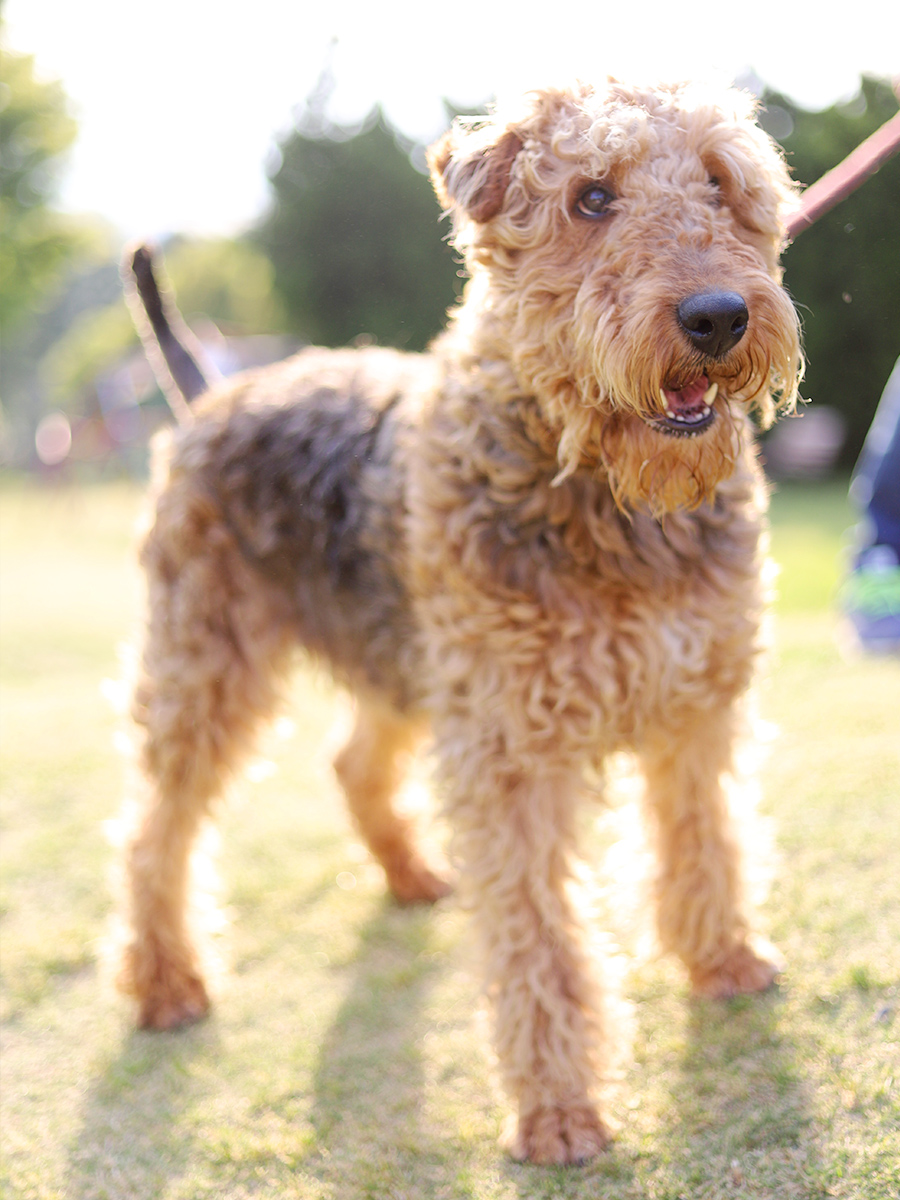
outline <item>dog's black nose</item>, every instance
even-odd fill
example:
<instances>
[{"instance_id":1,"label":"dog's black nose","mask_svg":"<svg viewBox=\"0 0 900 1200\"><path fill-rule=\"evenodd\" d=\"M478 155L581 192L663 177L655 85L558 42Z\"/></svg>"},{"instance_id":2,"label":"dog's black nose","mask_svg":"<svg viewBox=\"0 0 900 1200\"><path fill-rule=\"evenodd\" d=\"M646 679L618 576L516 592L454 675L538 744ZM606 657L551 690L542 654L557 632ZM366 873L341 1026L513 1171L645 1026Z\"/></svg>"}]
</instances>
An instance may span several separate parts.
<instances>
[{"instance_id":1,"label":"dog's black nose","mask_svg":"<svg viewBox=\"0 0 900 1200\"><path fill-rule=\"evenodd\" d=\"M738 293L724 291L711 291L689 295L677 305L676 313L679 324L691 344L711 357L719 358L729 351L743 336L746 331L749 319L746 303Z\"/></svg>"}]
</instances>

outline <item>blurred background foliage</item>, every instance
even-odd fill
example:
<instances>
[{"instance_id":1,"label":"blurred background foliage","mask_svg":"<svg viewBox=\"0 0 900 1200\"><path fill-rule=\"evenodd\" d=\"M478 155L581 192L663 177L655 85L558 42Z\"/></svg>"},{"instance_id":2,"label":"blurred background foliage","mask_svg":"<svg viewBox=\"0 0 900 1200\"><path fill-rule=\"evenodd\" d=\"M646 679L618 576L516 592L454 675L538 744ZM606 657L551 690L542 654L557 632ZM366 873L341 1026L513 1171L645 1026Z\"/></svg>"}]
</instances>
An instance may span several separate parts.
<instances>
[{"instance_id":1,"label":"blurred background foliage","mask_svg":"<svg viewBox=\"0 0 900 1200\"><path fill-rule=\"evenodd\" d=\"M33 58L12 53L0 47L0 231L0 325L8 333L24 320L33 302L53 286L68 263L86 249L84 232L75 221L52 209L61 160L77 136L77 124L69 112L66 96L58 84L41 82L35 76Z\"/></svg>"},{"instance_id":2,"label":"blurred background foliage","mask_svg":"<svg viewBox=\"0 0 900 1200\"><path fill-rule=\"evenodd\" d=\"M853 464L868 430L877 401L900 352L900 159L898 155L842 203L797 238L784 254L785 282L798 306L803 321L807 368L802 395L839 411L847 424L842 458L845 465ZM762 123L783 147L796 180L811 185L898 111L898 100L887 82L864 77L855 99L819 112L807 112L776 93L764 93Z\"/></svg>"},{"instance_id":3,"label":"blurred background foliage","mask_svg":"<svg viewBox=\"0 0 900 1200\"><path fill-rule=\"evenodd\" d=\"M280 162L271 177L274 203L253 237L274 263L276 288L284 301L290 325L309 342L334 346L350 343L360 335L410 350L422 350L438 330L459 289L458 265L438 225L439 210L428 178L412 162L413 145L403 141L377 108L360 129L349 131L308 119L280 144Z\"/></svg>"},{"instance_id":4,"label":"blurred background foliage","mask_svg":"<svg viewBox=\"0 0 900 1200\"><path fill-rule=\"evenodd\" d=\"M167 269L180 306L202 338L215 344L230 369L280 355L305 342L340 345L364 339L418 351L428 345L462 286L459 263L450 249L424 166L423 148L405 141L377 109L358 129L337 127L328 121L326 86L304 106L270 166L271 204L259 223L240 237L200 239L174 236L164 244ZM121 295L118 267L121 240L95 220L63 214L54 207L55 187L77 129L58 85L36 82L30 58L4 51L0 57L0 204L5 234L0 250L0 312L4 333L0 458L11 465L35 465L35 432L54 409L93 427L85 459L107 462L122 445L109 429L127 430L130 442L118 460L130 470L143 468L135 447L166 413L139 351ZM840 466L854 462L886 379L900 350L900 158L895 158L851 197L786 249L786 281L803 317L809 365L803 395L840 412L847 431ZM818 112L805 112L783 96L762 91L762 123L783 146L796 179L810 185L899 108L887 81L866 78L852 101ZM120 419L132 408L154 420Z\"/></svg>"}]
</instances>

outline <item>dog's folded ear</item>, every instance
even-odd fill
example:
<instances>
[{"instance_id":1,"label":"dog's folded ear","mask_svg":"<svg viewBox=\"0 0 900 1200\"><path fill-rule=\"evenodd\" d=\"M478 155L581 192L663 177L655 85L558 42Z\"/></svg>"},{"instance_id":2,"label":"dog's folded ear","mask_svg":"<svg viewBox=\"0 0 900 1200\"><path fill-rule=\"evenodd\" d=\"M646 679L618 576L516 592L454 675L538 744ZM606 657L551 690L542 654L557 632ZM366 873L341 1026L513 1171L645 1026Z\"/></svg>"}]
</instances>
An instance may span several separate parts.
<instances>
[{"instance_id":1,"label":"dog's folded ear","mask_svg":"<svg viewBox=\"0 0 900 1200\"><path fill-rule=\"evenodd\" d=\"M480 118L457 118L450 129L428 151L427 157L433 184L440 202L447 210L458 206L474 221L485 224L497 215L502 207L513 163L523 144L518 134L509 129L501 130Z\"/></svg>"}]
</instances>

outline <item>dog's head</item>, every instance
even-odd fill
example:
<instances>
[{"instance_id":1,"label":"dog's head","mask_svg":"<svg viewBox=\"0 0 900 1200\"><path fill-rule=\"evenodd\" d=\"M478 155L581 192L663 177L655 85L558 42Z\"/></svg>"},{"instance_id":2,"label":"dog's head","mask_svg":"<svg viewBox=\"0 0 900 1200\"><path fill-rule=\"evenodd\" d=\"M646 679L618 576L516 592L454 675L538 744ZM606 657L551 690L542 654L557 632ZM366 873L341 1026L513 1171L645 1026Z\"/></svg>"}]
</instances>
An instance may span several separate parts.
<instances>
[{"instance_id":1,"label":"dog's head","mask_svg":"<svg viewBox=\"0 0 900 1200\"><path fill-rule=\"evenodd\" d=\"M601 89L585 86L529 93L515 114L458 120L428 154L435 188L454 222L454 238L472 277L464 307L476 306L480 353L499 353L512 362L522 387L536 396L558 440L561 476L588 465L604 468L621 503L648 506L655 514L698 505L730 474L748 434L746 412L754 407L764 425L796 396L801 360L796 312L781 285L779 255L784 239L784 217L796 196L779 150L754 122L751 98L732 90L714 97L687 84L642 89L611 82Z\"/></svg>"}]
</instances>

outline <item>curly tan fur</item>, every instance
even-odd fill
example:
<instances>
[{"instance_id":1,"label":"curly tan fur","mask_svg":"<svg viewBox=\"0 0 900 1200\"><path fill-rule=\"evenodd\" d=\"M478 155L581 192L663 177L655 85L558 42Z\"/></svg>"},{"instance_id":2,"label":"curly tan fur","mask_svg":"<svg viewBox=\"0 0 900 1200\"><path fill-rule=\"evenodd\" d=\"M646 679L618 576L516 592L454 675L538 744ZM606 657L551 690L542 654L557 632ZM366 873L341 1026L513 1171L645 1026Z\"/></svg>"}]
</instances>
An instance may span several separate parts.
<instances>
[{"instance_id":1,"label":"curly tan fur","mask_svg":"<svg viewBox=\"0 0 900 1200\"><path fill-rule=\"evenodd\" d=\"M460 122L430 152L433 177L470 275L464 298L428 355L308 349L280 366L245 374L203 396L162 457L156 520L142 552L150 583L150 620L133 715L143 731L147 803L129 853L132 933L121 982L138 1000L141 1025L164 1029L205 1013L208 1002L187 917L191 841L273 704L297 642L325 661L359 699L358 727L335 764L357 823L399 900L434 900L448 889L440 870L425 861L392 803L406 756L430 721L463 894L480 933L500 1067L517 1115L510 1150L536 1162L576 1162L598 1153L610 1138L596 1103L608 1041L598 973L571 890L582 773L616 749L631 748L642 764L660 864L655 898L661 944L681 957L698 994L721 996L768 987L777 968L752 950L738 847L723 789L758 648L765 491L752 445L751 409L766 422L796 395L800 362L796 314L779 281L784 214L794 195L782 161L739 94L712 97L687 86L631 88L618 83L530 92L514 112ZM709 350L707 330L687 331L680 302L699 295L739 301L725 341Z\"/></svg>"}]
</instances>

